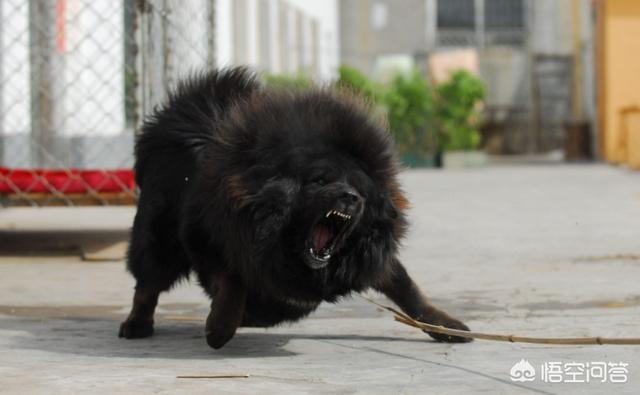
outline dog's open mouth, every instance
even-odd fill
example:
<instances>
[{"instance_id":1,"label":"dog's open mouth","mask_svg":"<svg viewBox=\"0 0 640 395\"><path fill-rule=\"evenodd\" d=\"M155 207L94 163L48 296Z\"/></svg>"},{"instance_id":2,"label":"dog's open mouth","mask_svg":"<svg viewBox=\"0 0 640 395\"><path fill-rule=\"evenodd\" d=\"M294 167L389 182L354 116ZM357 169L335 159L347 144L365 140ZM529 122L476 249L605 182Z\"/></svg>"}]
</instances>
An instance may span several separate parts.
<instances>
[{"instance_id":1,"label":"dog's open mouth","mask_svg":"<svg viewBox=\"0 0 640 395\"><path fill-rule=\"evenodd\" d=\"M309 252L312 259L311 268L321 268L327 265L337 245L347 230L352 219L352 216L337 210L330 210L323 216L319 220L312 228L310 239L310 243Z\"/></svg>"}]
</instances>

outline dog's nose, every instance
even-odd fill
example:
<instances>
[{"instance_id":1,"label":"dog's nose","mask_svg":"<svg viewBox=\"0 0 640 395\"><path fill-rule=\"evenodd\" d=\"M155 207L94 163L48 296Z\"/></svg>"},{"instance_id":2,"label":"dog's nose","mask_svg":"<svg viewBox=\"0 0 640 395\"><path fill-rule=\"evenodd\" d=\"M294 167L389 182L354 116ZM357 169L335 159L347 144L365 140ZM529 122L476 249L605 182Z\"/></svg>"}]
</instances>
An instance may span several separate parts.
<instances>
[{"instance_id":1,"label":"dog's nose","mask_svg":"<svg viewBox=\"0 0 640 395\"><path fill-rule=\"evenodd\" d=\"M339 198L346 204L353 204L357 203L360 199L360 197L356 192L351 190L348 190L343 192L342 196Z\"/></svg>"}]
</instances>

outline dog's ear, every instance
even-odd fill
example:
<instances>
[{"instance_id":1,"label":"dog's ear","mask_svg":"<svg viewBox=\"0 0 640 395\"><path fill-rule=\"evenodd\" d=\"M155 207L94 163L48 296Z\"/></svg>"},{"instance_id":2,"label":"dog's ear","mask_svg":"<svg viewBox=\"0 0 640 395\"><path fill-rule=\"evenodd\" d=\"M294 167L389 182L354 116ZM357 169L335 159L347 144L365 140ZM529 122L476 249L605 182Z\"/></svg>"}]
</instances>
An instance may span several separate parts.
<instances>
[{"instance_id":1,"label":"dog's ear","mask_svg":"<svg viewBox=\"0 0 640 395\"><path fill-rule=\"evenodd\" d=\"M226 184L228 196L232 201L233 206L242 212L242 215L249 215L254 244L265 246L270 244L270 240L274 240L278 238L283 227L290 221L292 211L301 186L295 180L288 178L270 178L260 186L256 185L251 185L243 181L241 177L228 177Z\"/></svg>"},{"instance_id":2,"label":"dog's ear","mask_svg":"<svg viewBox=\"0 0 640 395\"><path fill-rule=\"evenodd\" d=\"M291 220L293 210L300 188L299 184L293 180L284 178L286 179L273 179L268 181L250 201L250 210L253 223L253 240L256 246L261 246L261 248L267 248L280 238L282 230Z\"/></svg>"},{"instance_id":3,"label":"dog's ear","mask_svg":"<svg viewBox=\"0 0 640 395\"><path fill-rule=\"evenodd\" d=\"M383 200L381 220L385 221L388 227L386 228L391 231L389 235L397 242L405 235L408 226L407 219L407 211L410 207L410 203L397 182L392 182L389 188L385 191Z\"/></svg>"},{"instance_id":4,"label":"dog's ear","mask_svg":"<svg viewBox=\"0 0 640 395\"><path fill-rule=\"evenodd\" d=\"M269 216L283 216L290 211L296 200L300 189L299 184L292 179L288 178L273 178L266 181L262 187L253 195L245 202L251 206L251 210L254 214L254 219L258 221Z\"/></svg>"},{"instance_id":5,"label":"dog's ear","mask_svg":"<svg viewBox=\"0 0 640 395\"><path fill-rule=\"evenodd\" d=\"M233 205L238 207L242 207L247 204L249 200L254 194L249 190L248 183L245 182L240 175L232 175L226 178L225 187L227 195L233 204Z\"/></svg>"},{"instance_id":6,"label":"dog's ear","mask_svg":"<svg viewBox=\"0 0 640 395\"><path fill-rule=\"evenodd\" d=\"M226 178L225 187L227 195L234 205L239 208L267 203L271 202L277 205L285 205L290 206L296 198L300 188L299 184L295 180L288 178L278 178L274 177L262 182L249 182L239 175L233 175Z\"/></svg>"},{"instance_id":7,"label":"dog's ear","mask_svg":"<svg viewBox=\"0 0 640 395\"><path fill-rule=\"evenodd\" d=\"M389 194L395 208L403 213L410 208L410 202L406 197L398 182L394 180L390 183Z\"/></svg>"},{"instance_id":8,"label":"dog's ear","mask_svg":"<svg viewBox=\"0 0 640 395\"><path fill-rule=\"evenodd\" d=\"M395 215L392 215L392 217L396 217L400 214L404 214L410 207L410 203L400 186L395 180L390 185L388 192L388 199L390 204L395 212Z\"/></svg>"}]
</instances>

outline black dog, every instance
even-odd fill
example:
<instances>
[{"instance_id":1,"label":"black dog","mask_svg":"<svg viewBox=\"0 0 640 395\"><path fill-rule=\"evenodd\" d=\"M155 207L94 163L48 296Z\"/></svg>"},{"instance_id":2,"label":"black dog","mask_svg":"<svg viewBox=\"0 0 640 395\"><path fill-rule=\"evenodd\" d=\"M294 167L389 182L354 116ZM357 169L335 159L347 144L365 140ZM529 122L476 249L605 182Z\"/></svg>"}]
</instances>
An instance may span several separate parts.
<instances>
[{"instance_id":1,"label":"black dog","mask_svg":"<svg viewBox=\"0 0 640 395\"><path fill-rule=\"evenodd\" d=\"M408 205L396 179L398 167L389 133L354 96L321 89L294 92L274 91L261 87L254 75L244 69L237 68L195 76L181 84L165 105L147 120L136 144L136 179L141 191L130 243L128 267L137 281L131 314L121 325L119 336L127 338L147 337L153 333L153 317L159 294L193 271L212 300L211 311L206 322L206 339L209 345L218 349L231 339L239 326L270 326L307 317L323 301L334 302L341 296L373 287L390 298L409 315L424 322L468 330L464 324L431 305L396 258L398 243L406 227L405 211ZM462 342L470 339L430 333L438 341Z\"/></svg>"}]
</instances>

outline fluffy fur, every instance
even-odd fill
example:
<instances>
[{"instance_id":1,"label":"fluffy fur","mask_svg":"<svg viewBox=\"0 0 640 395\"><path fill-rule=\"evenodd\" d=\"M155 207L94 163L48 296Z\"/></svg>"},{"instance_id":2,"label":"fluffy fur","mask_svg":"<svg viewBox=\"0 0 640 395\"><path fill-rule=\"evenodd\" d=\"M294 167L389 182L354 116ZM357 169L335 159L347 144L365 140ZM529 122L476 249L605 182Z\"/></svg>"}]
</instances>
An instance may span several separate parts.
<instances>
[{"instance_id":1,"label":"fluffy fur","mask_svg":"<svg viewBox=\"0 0 640 395\"><path fill-rule=\"evenodd\" d=\"M159 294L193 271L213 302L206 326L206 342L216 349L232 338L238 326L268 326L305 317L323 301L334 302L341 296L373 287L384 293L411 316L424 321L461 329L468 327L429 304L396 258L399 242L405 232L407 202L397 182L398 167L391 138L381 122L372 117L368 108L351 95L320 89L291 92L265 89L247 69L237 68L200 74L184 81L162 106L147 120L136 144L136 179L141 192L131 238L128 267L137 281L132 312L120 329L121 338L147 337L153 333L153 314ZM467 341L461 338L432 334L438 341Z\"/></svg>"}]
</instances>

